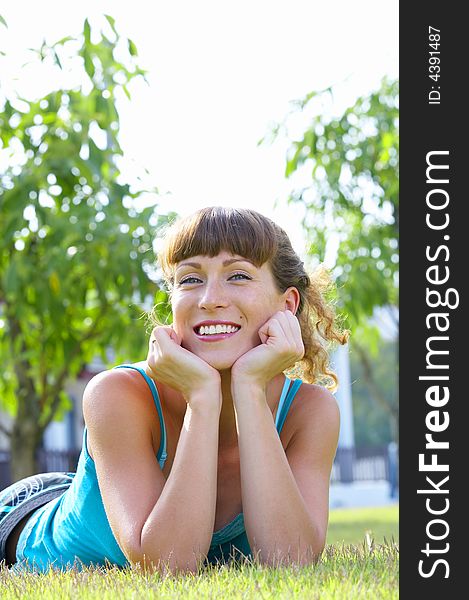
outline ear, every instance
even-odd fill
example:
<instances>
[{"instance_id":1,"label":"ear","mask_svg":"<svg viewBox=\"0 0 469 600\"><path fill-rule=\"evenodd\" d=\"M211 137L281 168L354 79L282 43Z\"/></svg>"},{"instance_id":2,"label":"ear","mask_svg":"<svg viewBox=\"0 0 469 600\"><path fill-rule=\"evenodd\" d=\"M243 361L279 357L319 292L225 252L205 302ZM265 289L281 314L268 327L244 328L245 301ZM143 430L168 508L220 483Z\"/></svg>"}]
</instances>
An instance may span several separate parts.
<instances>
[{"instance_id":1,"label":"ear","mask_svg":"<svg viewBox=\"0 0 469 600\"><path fill-rule=\"evenodd\" d=\"M295 315L298 309L300 302L300 294L296 287L290 287L283 293L284 299L284 310L289 310Z\"/></svg>"}]
</instances>

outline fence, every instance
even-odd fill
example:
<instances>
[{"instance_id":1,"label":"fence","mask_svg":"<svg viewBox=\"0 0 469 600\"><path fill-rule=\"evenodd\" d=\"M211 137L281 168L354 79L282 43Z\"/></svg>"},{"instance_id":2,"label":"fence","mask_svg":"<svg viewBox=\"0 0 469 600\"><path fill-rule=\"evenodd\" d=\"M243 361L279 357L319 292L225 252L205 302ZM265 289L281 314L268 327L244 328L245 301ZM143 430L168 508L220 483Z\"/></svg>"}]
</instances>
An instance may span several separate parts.
<instances>
[{"instance_id":1,"label":"fence","mask_svg":"<svg viewBox=\"0 0 469 600\"><path fill-rule=\"evenodd\" d=\"M40 449L37 456L38 468L38 472L52 472L57 471L72 472L76 471L80 450L61 451L55 450L48 450ZM6 487L12 483L10 463L10 451L0 451L0 490Z\"/></svg>"},{"instance_id":2,"label":"fence","mask_svg":"<svg viewBox=\"0 0 469 600\"><path fill-rule=\"evenodd\" d=\"M397 474L397 467L386 445L379 446L350 448L338 448L332 469L331 482L351 483L355 481L380 480L395 481ZM38 451L38 460L39 472L66 471L75 472L80 451L78 450L68 451L42 450ZM0 451L0 490L11 484L10 453L6 451Z\"/></svg>"},{"instance_id":3,"label":"fence","mask_svg":"<svg viewBox=\"0 0 469 600\"><path fill-rule=\"evenodd\" d=\"M338 448L332 469L331 482L351 483L355 481L376 480L385 480L390 481L397 474L394 472L398 465L394 465L387 445L380 446L367 446L352 448Z\"/></svg>"}]
</instances>

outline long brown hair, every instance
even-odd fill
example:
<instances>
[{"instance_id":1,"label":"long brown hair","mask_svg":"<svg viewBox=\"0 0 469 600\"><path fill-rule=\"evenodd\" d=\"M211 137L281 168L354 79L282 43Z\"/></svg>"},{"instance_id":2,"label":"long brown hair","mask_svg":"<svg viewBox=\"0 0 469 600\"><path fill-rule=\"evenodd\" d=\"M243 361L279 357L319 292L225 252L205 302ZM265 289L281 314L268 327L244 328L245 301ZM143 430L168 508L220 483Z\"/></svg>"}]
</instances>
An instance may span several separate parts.
<instances>
[{"instance_id":1,"label":"long brown hair","mask_svg":"<svg viewBox=\"0 0 469 600\"><path fill-rule=\"evenodd\" d=\"M247 258L259 267L268 261L280 294L290 287L296 287L300 295L300 302L296 316L300 324L305 351L303 359L286 374L300 377L310 383L321 383L333 391L337 386L338 380L334 372L330 369L328 347L332 343L346 344L348 333L338 326L333 304L327 297L334 287L328 271L320 265L311 275L307 273L300 258L295 252L285 231L270 219L253 210L221 207L210 207L201 209L189 216L177 221L167 230L158 258L166 282L171 292L174 281L174 269L179 262L193 256L202 255L213 257L224 251Z\"/></svg>"}]
</instances>

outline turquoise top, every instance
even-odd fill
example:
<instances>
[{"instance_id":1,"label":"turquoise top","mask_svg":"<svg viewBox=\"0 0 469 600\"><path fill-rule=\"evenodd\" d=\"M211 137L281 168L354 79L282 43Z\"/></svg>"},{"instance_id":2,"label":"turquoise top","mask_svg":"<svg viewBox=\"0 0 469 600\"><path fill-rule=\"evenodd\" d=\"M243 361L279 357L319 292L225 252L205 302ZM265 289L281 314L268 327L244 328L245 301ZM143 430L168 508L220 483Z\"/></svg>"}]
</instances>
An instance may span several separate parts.
<instances>
[{"instance_id":1,"label":"turquoise top","mask_svg":"<svg viewBox=\"0 0 469 600\"><path fill-rule=\"evenodd\" d=\"M47 570L51 564L55 568L86 565L104 565L108 563L123 567L130 564L117 543L107 519L98 484L95 464L87 449L87 431L85 426L83 437L83 444L76 473L70 486L63 495L51 501L34 512L21 533L17 545L17 567L24 565L43 571ZM244 525L243 513L239 513L228 525L213 533L207 562L213 563L220 559L224 563L231 555L239 557L239 551L246 556L252 556ZM166 431L158 392L155 384L141 368L130 365L121 365L115 368L129 368L137 370L145 379L151 390L160 421L161 433L161 441L157 456L160 467L163 468L166 458ZM296 379L290 388L290 380L286 378L280 399L276 417L276 427L279 434L282 428L292 401L302 381Z\"/></svg>"}]
</instances>

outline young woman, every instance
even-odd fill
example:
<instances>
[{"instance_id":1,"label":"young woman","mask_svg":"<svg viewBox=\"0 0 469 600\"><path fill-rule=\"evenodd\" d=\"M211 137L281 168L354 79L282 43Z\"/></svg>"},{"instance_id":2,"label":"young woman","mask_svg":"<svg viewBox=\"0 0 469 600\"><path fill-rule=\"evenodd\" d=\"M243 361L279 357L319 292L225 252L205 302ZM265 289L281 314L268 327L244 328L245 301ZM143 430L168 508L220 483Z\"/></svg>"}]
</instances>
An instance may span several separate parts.
<instances>
[{"instance_id":1,"label":"young woman","mask_svg":"<svg viewBox=\"0 0 469 600\"><path fill-rule=\"evenodd\" d=\"M76 474L51 474L28 478L0 493L0 548L8 564L39 569L85 564L137 564L164 572L196 571L201 565L248 555L268 565L286 563L307 564L315 561L324 547L328 520L328 494L331 469L338 439L339 417L336 401L327 389L313 382L328 378L332 388L337 380L328 367L327 342L345 343L346 335L336 328L333 310L322 296L328 280L323 270L309 277L283 229L253 210L211 207L177 222L167 233L159 261L170 290L173 320L171 327L154 323L146 361L107 370L90 380L83 399L85 426L83 447ZM283 373L296 365L303 377L292 380Z\"/></svg>"}]
</instances>

